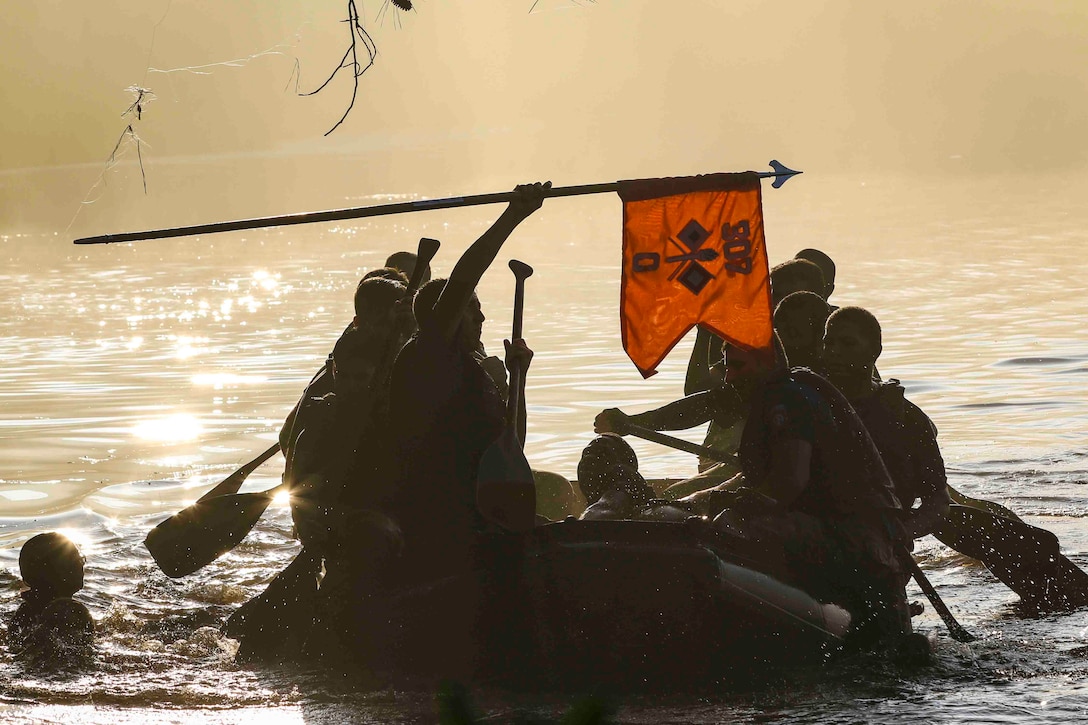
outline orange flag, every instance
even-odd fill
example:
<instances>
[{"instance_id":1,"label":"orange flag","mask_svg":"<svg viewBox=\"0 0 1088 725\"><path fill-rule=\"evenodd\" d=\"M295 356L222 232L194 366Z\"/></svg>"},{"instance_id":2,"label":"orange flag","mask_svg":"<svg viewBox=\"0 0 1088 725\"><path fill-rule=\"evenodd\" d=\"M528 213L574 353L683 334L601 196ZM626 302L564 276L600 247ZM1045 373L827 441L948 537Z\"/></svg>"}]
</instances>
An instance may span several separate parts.
<instances>
[{"instance_id":1,"label":"orange flag","mask_svg":"<svg viewBox=\"0 0 1088 725\"><path fill-rule=\"evenodd\" d=\"M675 344L696 324L743 348L764 349L771 347L772 325L768 263L764 236L760 180L754 172L620 182L619 194L624 203L623 230L623 269L621 287L621 322L623 347L644 377L650 377Z\"/></svg>"}]
</instances>

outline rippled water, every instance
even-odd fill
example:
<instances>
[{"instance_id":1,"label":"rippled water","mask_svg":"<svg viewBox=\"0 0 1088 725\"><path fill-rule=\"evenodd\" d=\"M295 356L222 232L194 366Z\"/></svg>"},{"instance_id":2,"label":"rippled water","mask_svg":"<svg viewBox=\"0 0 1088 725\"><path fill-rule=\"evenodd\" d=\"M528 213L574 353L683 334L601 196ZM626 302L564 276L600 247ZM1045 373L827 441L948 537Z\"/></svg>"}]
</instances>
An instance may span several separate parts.
<instances>
[{"instance_id":1,"label":"rippled water","mask_svg":"<svg viewBox=\"0 0 1088 725\"><path fill-rule=\"evenodd\" d=\"M148 529L272 443L283 418L351 315L351 292L361 273L426 235L444 240L435 271L443 274L497 212L495 208L424 213L339 227L298 228L104 247L73 247L64 236L0 236L0 580L0 611L16 605L18 546L40 530L62 530L79 543L88 559L87 587L79 596L97 617L101 634L94 669L59 675L37 675L0 653L0 718L7 722L371 721L406 722L433 717L429 693L368 692L303 671L243 668L232 662L234 644L213 629L226 614L260 588L297 550L286 509L273 508L238 549L193 577L171 581L158 571L140 543ZM834 303L867 305L885 326L881 373L903 379L909 394L936 421L953 485L968 494L1000 501L1058 535L1067 556L1088 569L1088 446L1088 345L1084 339L1088 180L1061 177L958 179L827 179L812 172L764 196L772 263L810 245L829 251L840 267ZM806 721L819 722L1069 722L1088 710L1087 612L1032 616L1016 609L1016 597L978 565L926 538L916 552L950 608L981 640L969 645L953 643L929 608L916 625L938 637L937 665L921 672L902 672L869 663L845 663L830 671L804 671L783 681L696 696L628 697L613 703L624 722ZM636 411L680 396L687 344L683 344L655 378L644 382L620 350L618 318L619 202L611 196L551 201L515 234L482 284L486 344L498 351L510 317L513 280L502 261L517 256L537 269L528 284L525 334L537 353L529 377L529 457L535 466L571 475L596 411L613 404ZM477 692L477 707L503 721L523 712L554 716L570 703L562 698ZM652 476L693 472L690 456L638 443L643 468ZM275 458L250 477L246 490L278 484L283 459Z\"/></svg>"}]
</instances>

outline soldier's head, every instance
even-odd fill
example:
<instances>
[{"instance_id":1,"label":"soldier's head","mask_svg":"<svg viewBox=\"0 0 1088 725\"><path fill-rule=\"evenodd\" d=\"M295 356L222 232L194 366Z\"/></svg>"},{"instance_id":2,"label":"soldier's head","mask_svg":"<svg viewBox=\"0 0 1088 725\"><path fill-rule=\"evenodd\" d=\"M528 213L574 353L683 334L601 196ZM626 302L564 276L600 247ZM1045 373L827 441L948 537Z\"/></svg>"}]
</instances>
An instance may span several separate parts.
<instances>
[{"instance_id":1,"label":"soldier's head","mask_svg":"<svg viewBox=\"0 0 1088 725\"><path fill-rule=\"evenodd\" d=\"M791 367L807 367L812 368L817 364L820 354L825 326L829 313L829 307L825 300L815 293L804 291L787 295L774 310L774 328L782 344L788 362Z\"/></svg>"},{"instance_id":2,"label":"soldier's head","mask_svg":"<svg viewBox=\"0 0 1088 725\"><path fill-rule=\"evenodd\" d=\"M19 557L20 577L32 589L58 597L69 597L84 586L84 566L85 560L78 548L70 539L57 532L50 532L35 535L23 545Z\"/></svg>"},{"instance_id":3,"label":"soldier's head","mask_svg":"<svg viewBox=\"0 0 1088 725\"><path fill-rule=\"evenodd\" d=\"M385 267L391 267L400 271L406 276L406 285L409 278L410 279L415 269L418 259L416 254L408 251L399 251L390 255L385 262ZM421 285L431 280L431 271L428 263L424 270Z\"/></svg>"},{"instance_id":4,"label":"soldier's head","mask_svg":"<svg viewBox=\"0 0 1088 725\"><path fill-rule=\"evenodd\" d=\"M467 352L475 351L481 346L482 328L485 319L478 296L474 291L463 315L456 336L457 346ZM434 308L447 282L446 278L437 278L420 287L413 303L413 309L418 326L423 329L434 323Z\"/></svg>"},{"instance_id":5,"label":"soldier's head","mask_svg":"<svg viewBox=\"0 0 1088 725\"><path fill-rule=\"evenodd\" d=\"M842 307L832 313L827 320L823 342L823 357L824 365L830 379L834 382L838 379L845 381L864 378L871 379L874 365L882 351L882 336L880 324L870 312L860 307Z\"/></svg>"},{"instance_id":6,"label":"soldier's head","mask_svg":"<svg viewBox=\"0 0 1088 725\"><path fill-rule=\"evenodd\" d=\"M357 286L354 296L354 307L355 315L353 326L362 327L387 325L399 302L406 293L406 285L397 279L376 275L363 278Z\"/></svg>"},{"instance_id":7,"label":"soldier's head","mask_svg":"<svg viewBox=\"0 0 1088 725\"><path fill-rule=\"evenodd\" d=\"M823 275L825 284L823 296L826 301L833 292L835 287L836 266L833 260L825 253L819 250L811 248L807 248L798 252L795 256L796 259L807 260L817 265L820 269Z\"/></svg>"},{"instance_id":8,"label":"soldier's head","mask_svg":"<svg viewBox=\"0 0 1088 725\"><path fill-rule=\"evenodd\" d=\"M630 445L619 435L607 433L594 438L584 449L577 467L578 483L587 504L591 505L597 502L606 491L623 491L638 501L646 501L653 497L653 492L639 472L637 457Z\"/></svg>"},{"instance_id":9,"label":"soldier's head","mask_svg":"<svg viewBox=\"0 0 1088 725\"><path fill-rule=\"evenodd\" d=\"M726 341L722 347L723 360L714 367L719 380L735 388L743 394L764 381L776 369L778 355L774 349L755 350L739 346Z\"/></svg>"},{"instance_id":10,"label":"soldier's head","mask_svg":"<svg viewBox=\"0 0 1088 725\"><path fill-rule=\"evenodd\" d=\"M822 271L816 264L808 260L792 259L775 266L770 272L770 281L772 301L772 307L777 307L778 303L788 295L800 291L808 291L823 296L825 288L825 282Z\"/></svg>"},{"instance_id":11,"label":"soldier's head","mask_svg":"<svg viewBox=\"0 0 1088 725\"><path fill-rule=\"evenodd\" d=\"M396 268L388 266L373 269L364 274L360 282L373 278L378 277L395 281L400 283L407 287L409 282L408 278L403 272Z\"/></svg>"}]
</instances>

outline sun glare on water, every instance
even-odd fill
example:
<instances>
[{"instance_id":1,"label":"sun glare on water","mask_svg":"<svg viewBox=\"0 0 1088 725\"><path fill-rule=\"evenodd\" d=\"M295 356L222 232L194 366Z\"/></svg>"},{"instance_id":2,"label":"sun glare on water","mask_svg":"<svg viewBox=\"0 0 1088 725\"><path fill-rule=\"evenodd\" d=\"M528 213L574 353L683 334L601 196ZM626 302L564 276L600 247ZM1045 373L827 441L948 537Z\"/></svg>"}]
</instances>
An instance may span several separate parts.
<instances>
[{"instance_id":1,"label":"sun glare on water","mask_svg":"<svg viewBox=\"0 0 1088 725\"><path fill-rule=\"evenodd\" d=\"M203 430L202 426L197 418L188 414L176 414L171 416L140 421L132 429L132 434L142 440L161 442L176 442L193 440L199 437Z\"/></svg>"},{"instance_id":2,"label":"sun glare on water","mask_svg":"<svg viewBox=\"0 0 1088 725\"><path fill-rule=\"evenodd\" d=\"M67 538L74 543L84 557L87 557L95 545L94 541L89 537L86 531L79 529L66 527L55 529L56 532Z\"/></svg>"}]
</instances>

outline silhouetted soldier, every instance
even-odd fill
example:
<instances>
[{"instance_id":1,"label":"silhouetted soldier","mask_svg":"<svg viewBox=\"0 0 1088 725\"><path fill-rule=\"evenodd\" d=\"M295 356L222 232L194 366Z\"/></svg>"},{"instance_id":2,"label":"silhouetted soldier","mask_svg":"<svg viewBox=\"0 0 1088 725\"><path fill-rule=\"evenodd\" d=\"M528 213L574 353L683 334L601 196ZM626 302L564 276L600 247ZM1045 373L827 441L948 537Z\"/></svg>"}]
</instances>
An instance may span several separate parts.
<instances>
[{"instance_id":1,"label":"silhouetted soldier","mask_svg":"<svg viewBox=\"0 0 1088 725\"><path fill-rule=\"evenodd\" d=\"M897 495L906 513L905 525L912 538L918 538L932 532L942 517L947 514L950 501L944 464L936 439L937 429L922 410L905 398L903 386L895 378L881 384L872 377L875 364L882 350L880 324L873 315L860 307L842 307L828 318L824 340L824 363L827 376L844 394L865 424L895 483ZM913 508L915 501L921 502L917 508Z\"/></svg>"},{"instance_id":2,"label":"silhouetted soldier","mask_svg":"<svg viewBox=\"0 0 1088 725\"><path fill-rule=\"evenodd\" d=\"M866 646L911 633L899 555L906 542L891 478L856 413L838 390L818 375L800 368L786 370L780 357L740 350L734 356L740 364L729 369L731 382L747 384L754 389L739 452L745 485L724 497L729 504L714 523L733 542L732 546L758 560L770 560L802 587L822 600L843 604L855 617L853 640Z\"/></svg>"}]
</instances>

